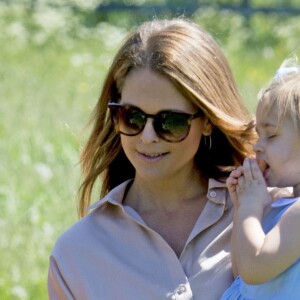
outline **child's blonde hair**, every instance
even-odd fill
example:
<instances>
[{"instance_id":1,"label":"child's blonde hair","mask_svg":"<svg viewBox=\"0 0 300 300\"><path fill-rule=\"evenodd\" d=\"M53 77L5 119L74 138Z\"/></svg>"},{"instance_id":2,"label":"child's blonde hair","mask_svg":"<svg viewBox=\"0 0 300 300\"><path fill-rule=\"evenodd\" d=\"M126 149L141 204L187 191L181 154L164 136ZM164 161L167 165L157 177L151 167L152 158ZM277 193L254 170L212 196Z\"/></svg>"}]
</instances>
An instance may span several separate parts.
<instances>
[{"instance_id":1,"label":"child's blonde hair","mask_svg":"<svg viewBox=\"0 0 300 300\"><path fill-rule=\"evenodd\" d=\"M281 66L277 71L269 86L265 89L260 92L259 96L259 100L257 108L257 113L263 118L271 112L277 114L277 128L279 128L284 118L287 117L291 118L296 126L300 129L300 108L299 104L300 94L300 67L297 63L297 56L293 56L292 58L285 60Z\"/></svg>"}]
</instances>

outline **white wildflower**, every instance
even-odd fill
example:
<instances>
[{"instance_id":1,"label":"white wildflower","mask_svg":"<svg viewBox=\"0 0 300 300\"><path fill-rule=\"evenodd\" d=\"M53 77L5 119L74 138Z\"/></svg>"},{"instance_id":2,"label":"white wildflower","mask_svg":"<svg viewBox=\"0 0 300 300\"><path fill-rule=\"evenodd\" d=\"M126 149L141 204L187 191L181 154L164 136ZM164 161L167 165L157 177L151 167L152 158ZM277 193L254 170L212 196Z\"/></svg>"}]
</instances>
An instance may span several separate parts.
<instances>
[{"instance_id":1,"label":"white wildflower","mask_svg":"<svg viewBox=\"0 0 300 300\"><path fill-rule=\"evenodd\" d=\"M26 29L21 22L13 22L6 28L6 32L8 35L13 37L19 40L26 40L27 35L28 33Z\"/></svg>"},{"instance_id":2,"label":"white wildflower","mask_svg":"<svg viewBox=\"0 0 300 300\"><path fill-rule=\"evenodd\" d=\"M48 182L53 177L53 173L51 169L47 164L40 162L39 162L34 165L34 168L40 177L44 182Z\"/></svg>"},{"instance_id":3,"label":"white wildflower","mask_svg":"<svg viewBox=\"0 0 300 300\"><path fill-rule=\"evenodd\" d=\"M84 54L75 54L71 56L70 61L71 59L71 64L75 67L80 67L82 65L89 63L93 61L93 58L91 54L87 53L82 53Z\"/></svg>"},{"instance_id":4,"label":"white wildflower","mask_svg":"<svg viewBox=\"0 0 300 300\"><path fill-rule=\"evenodd\" d=\"M54 226L49 223L44 223L42 229L43 227L44 236L50 238L52 238L53 234L54 236L55 230Z\"/></svg>"},{"instance_id":5,"label":"white wildflower","mask_svg":"<svg viewBox=\"0 0 300 300\"><path fill-rule=\"evenodd\" d=\"M37 9L35 10L34 19L37 25L39 25L44 31L49 32L54 32L57 30L63 30L67 25L66 14L65 14L63 9L59 10L47 7L43 7L43 9Z\"/></svg>"},{"instance_id":6,"label":"white wildflower","mask_svg":"<svg viewBox=\"0 0 300 300\"><path fill-rule=\"evenodd\" d=\"M15 299L25 300L28 299L28 294L24 287L23 287L19 285L13 287L11 293L12 291L12 297Z\"/></svg>"},{"instance_id":7,"label":"white wildflower","mask_svg":"<svg viewBox=\"0 0 300 300\"><path fill-rule=\"evenodd\" d=\"M29 215L29 219L32 224L36 224L39 223L40 219L40 214L39 210L37 206L33 206L30 208Z\"/></svg>"}]
</instances>

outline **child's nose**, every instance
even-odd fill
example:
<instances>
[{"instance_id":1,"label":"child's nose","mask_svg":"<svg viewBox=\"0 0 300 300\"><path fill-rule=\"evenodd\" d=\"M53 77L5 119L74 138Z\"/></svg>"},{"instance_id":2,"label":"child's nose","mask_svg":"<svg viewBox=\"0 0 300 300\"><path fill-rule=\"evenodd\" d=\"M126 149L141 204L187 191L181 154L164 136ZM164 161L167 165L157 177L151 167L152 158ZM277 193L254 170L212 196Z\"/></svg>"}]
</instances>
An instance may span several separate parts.
<instances>
[{"instance_id":1,"label":"child's nose","mask_svg":"<svg viewBox=\"0 0 300 300\"><path fill-rule=\"evenodd\" d=\"M254 152L257 153L265 151L264 150L262 146L262 143L258 140L257 142L253 147Z\"/></svg>"}]
</instances>

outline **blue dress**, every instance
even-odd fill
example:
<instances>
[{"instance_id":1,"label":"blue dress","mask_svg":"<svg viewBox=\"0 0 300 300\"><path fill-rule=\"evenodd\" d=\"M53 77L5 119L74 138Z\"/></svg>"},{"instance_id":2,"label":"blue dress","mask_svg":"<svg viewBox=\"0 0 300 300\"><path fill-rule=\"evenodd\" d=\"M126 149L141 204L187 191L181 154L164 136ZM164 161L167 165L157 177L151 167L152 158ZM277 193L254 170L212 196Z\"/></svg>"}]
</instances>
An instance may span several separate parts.
<instances>
[{"instance_id":1,"label":"blue dress","mask_svg":"<svg viewBox=\"0 0 300 300\"><path fill-rule=\"evenodd\" d=\"M293 265L273 279L262 284L256 285L249 285L243 282L243 281L239 275L229 288L225 291L220 300L287 300L285 299L291 300L300 299L300 258ZM296 201L300 198L281 198L272 204L272 208L264 218L263 223L263 229L265 233L269 232L279 220L284 212Z\"/></svg>"}]
</instances>

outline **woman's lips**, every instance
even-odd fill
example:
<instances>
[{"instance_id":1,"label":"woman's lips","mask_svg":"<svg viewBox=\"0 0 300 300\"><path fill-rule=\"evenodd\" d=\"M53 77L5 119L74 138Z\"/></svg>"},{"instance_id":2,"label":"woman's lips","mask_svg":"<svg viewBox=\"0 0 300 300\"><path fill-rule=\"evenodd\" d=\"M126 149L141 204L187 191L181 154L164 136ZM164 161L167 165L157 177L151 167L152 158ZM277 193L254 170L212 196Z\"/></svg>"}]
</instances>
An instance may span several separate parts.
<instances>
[{"instance_id":1,"label":"woman's lips","mask_svg":"<svg viewBox=\"0 0 300 300\"><path fill-rule=\"evenodd\" d=\"M150 162L154 162L158 161L164 157L168 154L168 152L156 153L151 153L139 152L138 150L138 153L143 159L148 161Z\"/></svg>"}]
</instances>

